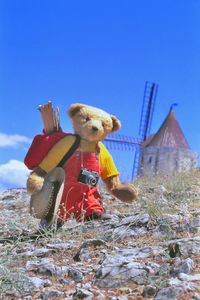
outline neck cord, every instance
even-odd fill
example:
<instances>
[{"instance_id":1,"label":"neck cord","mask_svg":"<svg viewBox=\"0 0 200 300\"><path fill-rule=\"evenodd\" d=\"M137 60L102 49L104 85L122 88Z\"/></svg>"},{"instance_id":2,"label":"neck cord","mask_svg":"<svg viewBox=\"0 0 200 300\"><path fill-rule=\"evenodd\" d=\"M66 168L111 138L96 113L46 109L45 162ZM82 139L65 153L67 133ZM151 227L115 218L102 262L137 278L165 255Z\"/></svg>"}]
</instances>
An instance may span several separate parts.
<instances>
[{"instance_id":1,"label":"neck cord","mask_svg":"<svg viewBox=\"0 0 200 300\"><path fill-rule=\"evenodd\" d=\"M96 147L96 158L98 158L98 173L100 176L100 154L98 150L97 149L99 149L99 145L97 143ZM80 145L81 159L81 168L84 168L83 163L83 154L84 156L82 149L82 145Z\"/></svg>"}]
</instances>

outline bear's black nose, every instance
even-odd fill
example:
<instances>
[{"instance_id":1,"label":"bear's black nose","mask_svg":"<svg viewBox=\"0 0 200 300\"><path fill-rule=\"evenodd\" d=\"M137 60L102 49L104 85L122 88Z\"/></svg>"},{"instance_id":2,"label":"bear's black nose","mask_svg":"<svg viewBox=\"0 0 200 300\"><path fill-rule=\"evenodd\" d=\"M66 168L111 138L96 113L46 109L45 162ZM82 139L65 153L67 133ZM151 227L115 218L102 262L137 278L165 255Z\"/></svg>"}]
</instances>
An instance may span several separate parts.
<instances>
[{"instance_id":1,"label":"bear's black nose","mask_svg":"<svg viewBox=\"0 0 200 300\"><path fill-rule=\"evenodd\" d=\"M92 126L93 131L98 131L98 128L96 126Z\"/></svg>"}]
</instances>

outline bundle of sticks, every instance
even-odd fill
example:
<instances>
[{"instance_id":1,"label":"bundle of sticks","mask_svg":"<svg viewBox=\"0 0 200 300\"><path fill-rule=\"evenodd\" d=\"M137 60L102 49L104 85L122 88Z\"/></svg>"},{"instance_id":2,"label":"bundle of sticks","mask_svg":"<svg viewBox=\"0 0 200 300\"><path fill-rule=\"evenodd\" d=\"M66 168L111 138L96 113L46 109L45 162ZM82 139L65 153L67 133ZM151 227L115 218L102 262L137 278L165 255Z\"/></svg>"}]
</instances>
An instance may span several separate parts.
<instances>
[{"instance_id":1,"label":"bundle of sticks","mask_svg":"<svg viewBox=\"0 0 200 300\"><path fill-rule=\"evenodd\" d=\"M59 108L57 107L55 112L52 106L52 102L50 101L49 100L48 104L43 105L45 106L39 105L39 108L38 108L41 114L42 119L45 131L46 131L47 135L49 135L54 132L58 132L60 129L60 123L59 112Z\"/></svg>"}]
</instances>

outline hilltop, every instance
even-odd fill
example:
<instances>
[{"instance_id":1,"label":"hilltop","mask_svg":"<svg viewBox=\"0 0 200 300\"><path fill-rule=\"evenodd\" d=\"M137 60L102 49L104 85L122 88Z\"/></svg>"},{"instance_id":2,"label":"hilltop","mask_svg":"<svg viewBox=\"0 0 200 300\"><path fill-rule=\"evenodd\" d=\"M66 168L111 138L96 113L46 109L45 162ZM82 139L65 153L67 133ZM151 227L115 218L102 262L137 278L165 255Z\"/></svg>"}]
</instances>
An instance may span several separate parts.
<instances>
[{"instance_id":1,"label":"hilltop","mask_svg":"<svg viewBox=\"0 0 200 300\"><path fill-rule=\"evenodd\" d=\"M37 230L38 221L29 215L29 196L24 189L16 189L0 191L0 230L1 238L14 235L19 237L17 241L0 243L0 299L114 299L154 299L158 300L189 299L200 299L200 180L199 171L191 174L181 174L174 177L140 178L133 184L139 189L139 197L132 205L122 203L108 194L103 186L99 187L107 212L112 213L113 219L105 221L93 221L86 223L78 223L72 218L56 233L53 228L49 234L44 233L42 237L34 241L29 240L21 241L20 234L25 232L30 234Z\"/></svg>"}]
</instances>

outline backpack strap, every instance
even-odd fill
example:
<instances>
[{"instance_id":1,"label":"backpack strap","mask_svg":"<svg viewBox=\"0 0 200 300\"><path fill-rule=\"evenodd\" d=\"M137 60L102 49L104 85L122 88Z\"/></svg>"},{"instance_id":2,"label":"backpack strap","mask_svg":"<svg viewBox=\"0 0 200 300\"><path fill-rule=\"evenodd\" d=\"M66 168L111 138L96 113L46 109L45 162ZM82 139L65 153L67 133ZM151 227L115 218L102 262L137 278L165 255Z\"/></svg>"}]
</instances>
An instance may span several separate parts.
<instances>
[{"instance_id":1,"label":"backpack strap","mask_svg":"<svg viewBox=\"0 0 200 300\"><path fill-rule=\"evenodd\" d=\"M74 143L69 150L64 156L61 160L57 166L58 167L62 167L66 162L72 155L76 150L78 147L80 143L81 138L79 138L81 137L77 134L72 135L76 137L76 139Z\"/></svg>"}]
</instances>

